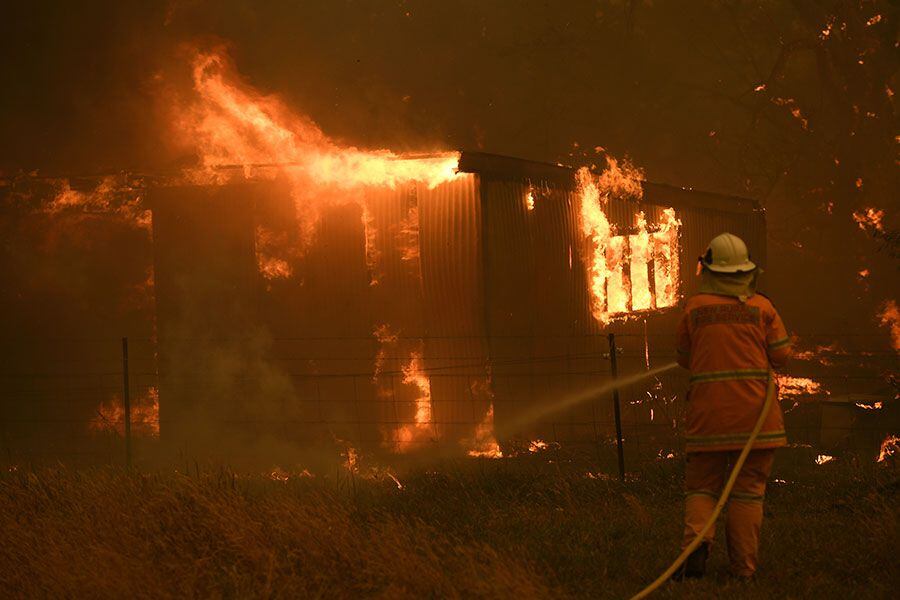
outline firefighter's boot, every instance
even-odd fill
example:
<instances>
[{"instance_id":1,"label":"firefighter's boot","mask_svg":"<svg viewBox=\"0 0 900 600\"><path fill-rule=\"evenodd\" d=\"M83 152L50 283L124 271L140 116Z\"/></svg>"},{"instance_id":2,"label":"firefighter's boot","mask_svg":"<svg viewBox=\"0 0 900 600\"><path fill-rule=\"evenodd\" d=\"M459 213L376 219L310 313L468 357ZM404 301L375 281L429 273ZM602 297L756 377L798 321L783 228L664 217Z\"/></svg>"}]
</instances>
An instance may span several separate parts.
<instances>
[{"instance_id":1,"label":"firefighter's boot","mask_svg":"<svg viewBox=\"0 0 900 600\"><path fill-rule=\"evenodd\" d=\"M672 579L676 581L682 581L686 578L693 579L698 579L704 577L706 570L706 564L709 553L709 542L703 542L687 558L673 575Z\"/></svg>"}]
</instances>

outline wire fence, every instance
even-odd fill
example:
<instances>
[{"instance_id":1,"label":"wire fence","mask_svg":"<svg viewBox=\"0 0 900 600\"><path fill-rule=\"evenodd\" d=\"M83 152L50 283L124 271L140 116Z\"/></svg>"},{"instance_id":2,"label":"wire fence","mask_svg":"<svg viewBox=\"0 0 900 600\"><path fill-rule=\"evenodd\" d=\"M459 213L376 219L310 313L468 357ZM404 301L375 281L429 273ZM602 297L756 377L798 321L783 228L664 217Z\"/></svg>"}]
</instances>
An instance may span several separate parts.
<instances>
[{"instance_id":1,"label":"wire fence","mask_svg":"<svg viewBox=\"0 0 900 600\"><path fill-rule=\"evenodd\" d=\"M7 464L59 461L81 464L124 464L133 458L138 462L197 437L196 447L215 453L219 444L259 444L258 453L271 446L271 462L278 463L280 448L352 448L386 457L429 450L486 456L539 454L552 451L554 457L583 456L612 473L621 455L629 472L680 454L687 375L678 369L654 374L653 368L675 361L670 335L623 333L616 335L612 353L605 336L580 336L591 342L540 354L506 345L488 359L481 353L434 342L487 341L476 336L398 337L388 349L369 337L286 337L267 340L262 347L244 338L189 340L128 339L126 362L120 338L0 339L0 347L8 359L0 374L0 449ZM818 453L849 451L876 455L885 437L897 433L897 356L893 351L865 349L874 341L858 334L802 335L806 345L779 388L791 443ZM582 398L561 410L547 412L525 426L511 428L523 413L544 409L567 395ZM509 343L546 341L552 349L563 336L505 336ZM193 357L159 357L173 345L199 348ZM618 389L618 419L611 379L650 374ZM417 363L410 348L425 348Z\"/></svg>"}]
</instances>

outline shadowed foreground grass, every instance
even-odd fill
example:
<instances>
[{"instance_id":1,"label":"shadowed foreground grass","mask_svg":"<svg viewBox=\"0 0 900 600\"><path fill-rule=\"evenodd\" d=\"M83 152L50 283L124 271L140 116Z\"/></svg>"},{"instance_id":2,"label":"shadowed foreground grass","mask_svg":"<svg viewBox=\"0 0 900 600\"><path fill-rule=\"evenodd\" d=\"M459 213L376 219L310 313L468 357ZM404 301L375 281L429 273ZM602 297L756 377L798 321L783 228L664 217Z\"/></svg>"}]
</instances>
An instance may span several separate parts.
<instances>
[{"instance_id":1,"label":"shadowed foreground grass","mask_svg":"<svg viewBox=\"0 0 900 600\"><path fill-rule=\"evenodd\" d=\"M4 597L361 597L627 597L655 577L676 554L681 510L679 464L670 460L626 485L585 476L585 471L537 460L449 463L400 475L401 488L389 477L293 477L285 481L219 472L189 476L175 473L129 474L113 470L13 472L0 476L0 593ZM787 482L771 485L762 542L764 565L756 582L738 583L727 579L723 543L716 546L709 579L697 583L669 584L658 593L659 598L869 598L891 597L898 582L898 486L895 466L829 464L782 469L774 476Z\"/></svg>"}]
</instances>

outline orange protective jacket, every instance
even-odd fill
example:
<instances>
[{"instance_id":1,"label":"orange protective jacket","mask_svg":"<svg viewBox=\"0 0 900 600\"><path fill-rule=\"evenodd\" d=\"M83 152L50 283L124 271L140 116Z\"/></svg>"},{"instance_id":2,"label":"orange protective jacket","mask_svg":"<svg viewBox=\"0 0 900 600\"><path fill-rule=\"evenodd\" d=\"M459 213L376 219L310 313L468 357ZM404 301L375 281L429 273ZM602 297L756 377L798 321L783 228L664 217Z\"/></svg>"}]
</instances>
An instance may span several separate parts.
<instances>
[{"instance_id":1,"label":"orange protective jacket","mask_svg":"<svg viewBox=\"0 0 900 600\"><path fill-rule=\"evenodd\" d=\"M687 413L686 452L709 452L741 449L749 437L764 403L769 369L783 366L790 354L790 342L783 323L771 302L762 294L755 294L744 302L730 296L702 293L689 298L677 334L678 363L691 371ZM752 448L757 449L780 447L787 443L782 412L776 401Z\"/></svg>"}]
</instances>

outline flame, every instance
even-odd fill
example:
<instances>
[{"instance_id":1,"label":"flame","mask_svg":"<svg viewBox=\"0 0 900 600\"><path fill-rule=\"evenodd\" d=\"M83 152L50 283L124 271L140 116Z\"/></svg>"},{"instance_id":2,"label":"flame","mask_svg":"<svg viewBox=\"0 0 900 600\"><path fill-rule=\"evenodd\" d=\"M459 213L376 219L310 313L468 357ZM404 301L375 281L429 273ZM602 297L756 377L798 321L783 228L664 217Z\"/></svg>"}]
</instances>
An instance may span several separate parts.
<instances>
[{"instance_id":1,"label":"flame","mask_svg":"<svg viewBox=\"0 0 900 600\"><path fill-rule=\"evenodd\" d=\"M889 300L884 303L881 310L878 314L880 325L889 328L892 342L892 346L894 350L900 352L900 311L897 304L894 300Z\"/></svg>"},{"instance_id":2,"label":"flame","mask_svg":"<svg viewBox=\"0 0 900 600\"><path fill-rule=\"evenodd\" d=\"M677 304L680 279L679 264L679 234L681 222L676 216L674 208L665 208L663 212L663 220L660 224L658 231L652 234L653 244L653 251L655 302L657 308L671 307Z\"/></svg>"},{"instance_id":3,"label":"flame","mask_svg":"<svg viewBox=\"0 0 900 600\"><path fill-rule=\"evenodd\" d=\"M623 269L626 263L625 256L625 243L628 237L614 236L608 242L606 257L608 267L607 286L607 308L610 313L615 314L627 312L630 293L630 278Z\"/></svg>"},{"instance_id":4,"label":"flame","mask_svg":"<svg viewBox=\"0 0 900 600\"><path fill-rule=\"evenodd\" d=\"M305 176L307 183L348 189L363 186L395 186L405 182L420 181L432 188L457 176L459 152L447 152L431 157L410 159L387 150L366 151L350 146L341 146L326 136L312 120L294 113L276 96L262 94L240 80L224 52L220 49L207 52L198 51L193 61L193 90L196 95L195 102L179 124L185 128L200 154L201 164L206 167L221 165L285 165L291 174Z\"/></svg>"},{"instance_id":5,"label":"flame","mask_svg":"<svg viewBox=\"0 0 900 600\"><path fill-rule=\"evenodd\" d=\"M476 426L472 438L463 441L468 450L468 456L488 458L502 458L503 455L494 433L494 412L492 382L491 375L489 371L484 376L474 377L471 382L470 389L472 399L482 406L486 404L487 409L483 418Z\"/></svg>"},{"instance_id":6,"label":"flame","mask_svg":"<svg viewBox=\"0 0 900 600\"><path fill-rule=\"evenodd\" d=\"M884 439L880 447L879 454L876 462L883 462L890 457L900 454L900 436L890 435Z\"/></svg>"},{"instance_id":7,"label":"flame","mask_svg":"<svg viewBox=\"0 0 900 600\"><path fill-rule=\"evenodd\" d=\"M607 299L606 285L609 272L606 255L606 250L612 234L612 229L604 210L606 199L601 199L599 188L588 167L582 167L577 173L580 200L582 228L583 233L590 241L592 254L589 265L589 281L592 294L592 311L594 318L603 323L608 322Z\"/></svg>"},{"instance_id":8,"label":"flame","mask_svg":"<svg viewBox=\"0 0 900 600\"><path fill-rule=\"evenodd\" d=\"M424 371L423 354L421 350L411 352L409 361L401 368L403 376L402 381L405 385L412 386L418 390L418 395L415 401L415 413L413 423L403 425L396 429L393 435L394 447L397 451L405 451L409 449L412 442L422 440L434 440L430 380Z\"/></svg>"},{"instance_id":9,"label":"flame","mask_svg":"<svg viewBox=\"0 0 900 600\"><path fill-rule=\"evenodd\" d=\"M650 249L650 235L647 230L645 214L642 210L636 216L638 233L628 236L631 259L630 270L632 296L631 301L631 309L635 311L653 308L653 299L650 288L649 275Z\"/></svg>"},{"instance_id":10,"label":"flame","mask_svg":"<svg viewBox=\"0 0 900 600\"><path fill-rule=\"evenodd\" d=\"M144 396L132 399L131 404L131 427L132 435L144 437L159 437L159 402L158 391L156 387L150 387ZM100 404L97 409L97 416L90 421L89 428L95 432L113 432L120 436L124 437L125 427L125 415L124 406L120 397L117 393L111 399Z\"/></svg>"},{"instance_id":11,"label":"flame","mask_svg":"<svg viewBox=\"0 0 900 600\"><path fill-rule=\"evenodd\" d=\"M340 454L344 459L343 467L351 473L359 473L359 454L357 450L351 446L348 445L345 451Z\"/></svg>"},{"instance_id":12,"label":"flame","mask_svg":"<svg viewBox=\"0 0 900 600\"><path fill-rule=\"evenodd\" d=\"M610 156L606 156L607 166L598 178L597 183L598 187L605 195L615 197L628 198L639 201L643 196L643 191L641 183L644 179L644 174L642 170L636 167L627 159L623 160L620 167L618 160Z\"/></svg>"},{"instance_id":13,"label":"flame","mask_svg":"<svg viewBox=\"0 0 900 600\"><path fill-rule=\"evenodd\" d=\"M872 404L866 404L858 402L854 404L857 407L866 410L879 410L883 408L883 402L877 401Z\"/></svg>"},{"instance_id":14,"label":"flame","mask_svg":"<svg viewBox=\"0 0 900 600\"><path fill-rule=\"evenodd\" d=\"M533 188L529 186L527 190L524 198L526 210L530 212L534 210L535 206L535 197Z\"/></svg>"},{"instance_id":15,"label":"flame","mask_svg":"<svg viewBox=\"0 0 900 600\"><path fill-rule=\"evenodd\" d=\"M416 407L415 422L417 426L429 426L432 420L430 379L423 373L423 364L421 351L414 351L411 355L408 363L403 368L403 383L417 387L420 393L416 401Z\"/></svg>"},{"instance_id":16,"label":"flame","mask_svg":"<svg viewBox=\"0 0 900 600\"><path fill-rule=\"evenodd\" d=\"M292 473L280 467L276 467L267 474L269 478L275 481L286 482L293 477L296 478L314 478L315 475L305 468L298 472Z\"/></svg>"},{"instance_id":17,"label":"flame","mask_svg":"<svg viewBox=\"0 0 900 600\"><path fill-rule=\"evenodd\" d=\"M187 181L194 183L226 183L236 175L248 178L278 178L288 183L296 206L301 246L306 248L315 234L315 226L323 209L329 205L355 203L360 206L366 234L366 258L372 286L379 282L374 220L360 189L366 187L395 187L403 183L419 182L433 188L458 176L459 152L441 152L425 156L397 154L389 150L366 150L339 144L324 134L313 121L290 110L277 96L260 93L240 78L222 49L196 52L192 64L192 90L189 100L173 121L183 145L197 155L200 167L186 174ZM284 265L262 265L268 273L281 274ZM234 172L217 167L240 166L241 170Z\"/></svg>"},{"instance_id":18,"label":"flame","mask_svg":"<svg viewBox=\"0 0 900 600\"><path fill-rule=\"evenodd\" d=\"M548 443L540 439L537 439L530 442L528 449L528 451L532 453L536 453L545 450L549 447Z\"/></svg>"},{"instance_id":19,"label":"flame","mask_svg":"<svg viewBox=\"0 0 900 600\"><path fill-rule=\"evenodd\" d=\"M819 465L825 464L834 460L834 457L830 455L818 455L815 460L816 464Z\"/></svg>"},{"instance_id":20,"label":"flame","mask_svg":"<svg viewBox=\"0 0 900 600\"><path fill-rule=\"evenodd\" d=\"M388 348L394 346L397 342L399 338L399 332L394 331L389 324L381 324L373 329L373 335L378 342L379 346L376 355L373 376L373 382L377 382L383 370L387 355Z\"/></svg>"},{"instance_id":21,"label":"flame","mask_svg":"<svg viewBox=\"0 0 900 600\"><path fill-rule=\"evenodd\" d=\"M840 347L836 341L828 345L817 345L815 349L809 350L798 351L793 354L794 358L799 360L814 361L818 362L823 365L828 366L833 364L832 356L845 355L848 353Z\"/></svg>"},{"instance_id":22,"label":"flame","mask_svg":"<svg viewBox=\"0 0 900 600\"><path fill-rule=\"evenodd\" d=\"M417 269L420 256L419 233L419 214L417 205L409 208L405 218L401 221L398 236L398 243L401 250L401 260L411 262ZM421 280L421 272L418 272L419 277Z\"/></svg>"},{"instance_id":23,"label":"flame","mask_svg":"<svg viewBox=\"0 0 900 600\"><path fill-rule=\"evenodd\" d=\"M819 382L807 377L797 377L786 375L776 374L776 378L779 391L779 399L791 399L806 395L829 394Z\"/></svg>"},{"instance_id":24,"label":"flame","mask_svg":"<svg viewBox=\"0 0 900 600\"><path fill-rule=\"evenodd\" d=\"M97 213L117 216L127 223L150 232L152 225L151 212L142 205L142 199L138 191L131 188L127 183L119 181L115 176L109 176L101 179L99 184L89 192L73 190L69 181L65 179L53 182L56 188L54 197L43 210L50 214L56 214L73 212L88 213Z\"/></svg>"},{"instance_id":25,"label":"flame","mask_svg":"<svg viewBox=\"0 0 900 600\"><path fill-rule=\"evenodd\" d=\"M883 222L884 211L873 207L869 207L862 211L856 211L851 215L861 230L865 231L870 228L878 232L884 232Z\"/></svg>"},{"instance_id":26,"label":"flame","mask_svg":"<svg viewBox=\"0 0 900 600\"><path fill-rule=\"evenodd\" d=\"M265 279L269 281L289 278L292 274L292 269L288 260L277 255L283 254L286 241L286 235L277 233L263 226L257 226L255 234L258 269Z\"/></svg>"},{"instance_id":27,"label":"flame","mask_svg":"<svg viewBox=\"0 0 900 600\"><path fill-rule=\"evenodd\" d=\"M473 438L471 441L471 448L468 452L469 456L495 459L504 457L494 434L494 408L493 403L491 403L483 419L476 427Z\"/></svg>"},{"instance_id":28,"label":"flame","mask_svg":"<svg viewBox=\"0 0 900 600\"><path fill-rule=\"evenodd\" d=\"M596 179L586 166L577 171L578 190L582 231L588 242L589 252L586 259L592 303L591 308L594 318L605 324L614 316L672 306L677 302L679 281L679 260L678 233L681 224L672 208L664 209L662 221L655 232L650 233L644 212L636 214L636 234L619 236L607 218L606 210L609 194L614 193L640 197L640 182L637 178L641 173L629 165L626 171L621 170L613 159L609 159L609 167ZM652 287L650 272L651 266L653 270Z\"/></svg>"}]
</instances>

